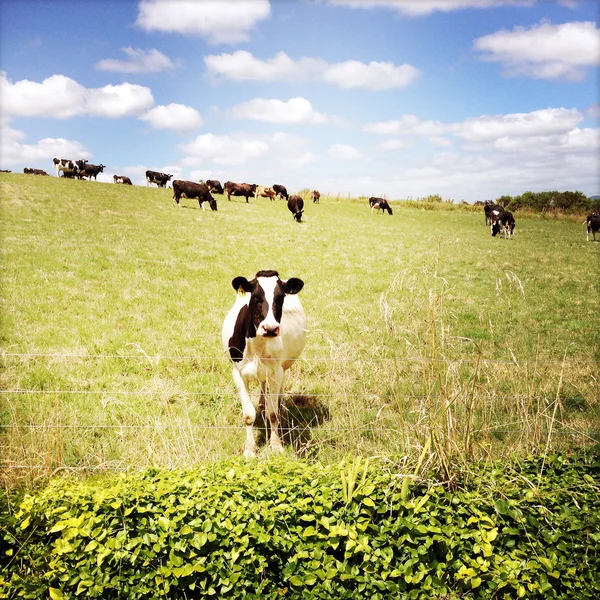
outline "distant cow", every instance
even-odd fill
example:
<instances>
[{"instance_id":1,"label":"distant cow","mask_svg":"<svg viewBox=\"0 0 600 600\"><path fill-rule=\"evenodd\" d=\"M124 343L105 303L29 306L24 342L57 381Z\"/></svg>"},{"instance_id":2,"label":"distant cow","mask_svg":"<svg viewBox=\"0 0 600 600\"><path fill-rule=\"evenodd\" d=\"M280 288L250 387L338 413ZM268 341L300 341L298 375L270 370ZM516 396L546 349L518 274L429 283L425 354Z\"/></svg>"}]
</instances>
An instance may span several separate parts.
<instances>
[{"instance_id":1,"label":"distant cow","mask_svg":"<svg viewBox=\"0 0 600 600\"><path fill-rule=\"evenodd\" d=\"M314 203L320 203L320 192L317 190L313 190L312 194L313 202Z\"/></svg>"},{"instance_id":2,"label":"distant cow","mask_svg":"<svg viewBox=\"0 0 600 600\"><path fill-rule=\"evenodd\" d=\"M270 198L270 201L274 199L276 194L274 190L270 187L260 186L260 185L256 187L255 194L255 198L262 197L266 197Z\"/></svg>"},{"instance_id":3,"label":"distant cow","mask_svg":"<svg viewBox=\"0 0 600 600\"><path fill-rule=\"evenodd\" d=\"M173 176L172 174L167 174L150 170L146 170L146 176L147 184L155 184L159 187L166 187L168 182L170 181Z\"/></svg>"},{"instance_id":4,"label":"distant cow","mask_svg":"<svg viewBox=\"0 0 600 600\"><path fill-rule=\"evenodd\" d=\"M205 182L208 187L210 192L213 193L220 194L224 194L224 190L221 184L218 180L208 180Z\"/></svg>"},{"instance_id":5,"label":"distant cow","mask_svg":"<svg viewBox=\"0 0 600 600\"><path fill-rule=\"evenodd\" d=\"M389 204L386 199L377 197L370 197L369 200L369 204L371 208L371 213L374 210L381 210L383 214L387 210L390 215L394 214Z\"/></svg>"},{"instance_id":6,"label":"distant cow","mask_svg":"<svg viewBox=\"0 0 600 600\"><path fill-rule=\"evenodd\" d=\"M44 176L48 176L48 174L45 170L33 168L24 168L24 173L27 174L39 175Z\"/></svg>"},{"instance_id":7,"label":"distant cow","mask_svg":"<svg viewBox=\"0 0 600 600\"><path fill-rule=\"evenodd\" d=\"M487 225L492 225L492 222L495 221L499 214L503 212L504 208L501 206L487 201L484 205L484 210L485 220Z\"/></svg>"},{"instance_id":8,"label":"distant cow","mask_svg":"<svg viewBox=\"0 0 600 600\"><path fill-rule=\"evenodd\" d=\"M228 200L231 200L231 196L241 196L245 197L247 204L249 196L254 196L258 184L253 184L243 183L239 184L228 181L224 184L225 193L227 194Z\"/></svg>"},{"instance_id":9,"label":"distant cow","mask_svg":"<svg viewBox=\"0 0 600 600\"><path fill-rule=\"evenodd\" d=\"M114 175L113 178L114 183L117 184L133 185L129 177L124 176L120 175Z\"/></svg>"},{"instance_id":10,"label":"distant cow","mask_svg":"<svg viewBox=\"0 0 600 600\"><path fill-rule=\"evenodd\" d=\"M498 233L502 232L505 238L509 238L514 235L515 221L513 214L509 211L504 211L496 216L493 212L491 217L493 221L491 225L491 232L492 236L496 236Z\"/></svg>"},{"instance_id":11,"label":"distant cow","mask_svg":"<svg viewBox=\"0 0 600 600\"><path fill-rule=\"evenodd\" d=\"M600 232L600 213L592 213L588 214L586 219L587 231L586 240L589 241L589 234L592 233L594 242L595 240L595 236L596 232Z\"/></svg>"},{"instance_id":12,"label":"distant cow","mask_svg":"<svg viewBox=\"0 0 600 600\"><path fill-rule=\"evenodd\" d=\"M301 222L303 212L304 202L300 196L296 195L293 195L289 197L287 205L294 218L297 222Z\"/></svg>"},{"instance_id":13,"label":"distant cow","mask_svg":"<svg viewBox=\"0 0 600 600\"><path fill-rule=\"evenodd\" d=\"M6 169L0 169L0 172L5 173L10 173L13 171Z\"/></svg>"},{"instance_id":14,"label":"distant cow","mask_svg":"<svg viewBox=\"0 0 600 600\"><path fill-rule=\"evenodd\" d=\"M207 185L183 180L173 180L173 201L179 206L180 198L194 199L198 199L199 205L204 211L205 209L204 203L207 202L213 211L217 211L217 205L216 201L212 196Z\"/></svg>"},{"instance_id":15,"label":"distant cow","mask_svg":"<svg viewBox=\"0 0 600 600\"><path fill-rule=\"evenodd\" d=\"M271 428L270 446L273 451L282 452L283 448L278 432L280 403L282 398L285 373L299 356L305 345L307 333L307 323L305 314L297 294L302 290L304 282L297 278L291 278L286 281L280 280L277 270L257 272L255 278L249 281L240 275L232 280L232 285L237 294L235 303L225 318L222 329L222 344L233 363L233 378L242 404L243 418L246 428L245 457L255 456L256 446L253 432L256 410L249 396L249 382L257 379L260 383L259 409L266 410Z\"/></svg>"},{"instance_id":16,"label":"distant cow","mask_svg":"<svg viewBox=\"0 0 600 600\"><path fill-rule=\"evenodd\" d=\"M284 185L274 184L272 187L276 194L276 198L278 196L281 198L285 198L286 200L289 198L287 190Z\"/></svg>"},{"instance_id":17,"label":"distant cow","mask_svg":"<svg viewBox=\"0 0 600 600\"><path fill-rule=\"evenodd\" d=\"M94 177L94 180L97 180L97 175L103 172L105 165L101 164L102 165L85 164L81 167L80 165L77 175L80 179L87 177L91 180L92 177Z\"/></svg>"},{"instance_id":18,"label":"distant cow","mask_svg":"<svg viewBox=\"0 0 600 600\"><path fill-rule=\"evenodd\" d=\"M85 160L74 161L70 159L65 159L53 158L53 162L55 166L57 178L62 171L63 176L72 177L77 174L80 169L80 165L84 165L89 161ZM66 175L67 172L70 175Z\"/></svg>"}]
</instances>

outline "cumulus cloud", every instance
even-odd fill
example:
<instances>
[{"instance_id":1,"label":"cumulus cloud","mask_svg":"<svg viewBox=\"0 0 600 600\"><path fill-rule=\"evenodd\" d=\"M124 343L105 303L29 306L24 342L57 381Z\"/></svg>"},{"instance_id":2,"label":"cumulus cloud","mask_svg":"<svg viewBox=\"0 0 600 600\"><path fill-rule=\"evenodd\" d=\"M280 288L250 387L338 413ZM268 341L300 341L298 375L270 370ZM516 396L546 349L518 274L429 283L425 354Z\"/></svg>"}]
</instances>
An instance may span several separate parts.
<instances>
[{"instance_id":1,"label":"cumulus cloud","mask_svg":"<svg viewBox=\"0 0 600 600\"><path fill-rule=\"evenodd\" d=\"M503 30L476 39L473 45L475 50L483 52L483 60L501 63L506 76L524 76L541 79L563 79L579 81L585 78L586 69L600 64L600 31L593 22L572 22L559 25L544 23L528 28L518 27L510 31Z\"/></svg>"},{"instance_id":2,"label":"cumulus cloud","mask_svg":"<svg viewBox=\"0 0 600 600\"><path fill-rule=\"evenodd\" d=\"M329 151L330 156L335 160L342 161L358 160L362 158L362 153L358 149L353 146L344 144L335 144L330 146Z\"/></svg>"},{"instance_id":3,"label":"cumulus cloud","mask_svg":"<svg viewBox=\"0 0 600 600\"><path fill-rule=\"evenodd\" d=\"M175 64L168 57L158 50L154 49L149 50L135 49L131 47L126 47L121 50L128 56L128 60L112 59L103 59L97 62L95 66L98 70L104 71L125 73L126 74L142 74L155 73L175 68Z\"/></svg>"},{"instance_id":4,"label":"cumulus cloud","mask_svg":"<svg viewBox=\"0 0 600 600\"><path fill-rule=\"evenodd\" d=\"M273 123L313 123L317 124L328 123L335 121L335 117L329 116L318 112L314 110L311 102L301 97L296 97L287 101L283 101L276 99L268 99L258 98L237 105L232 108L232 113L234 117L258 120Z\"/></svg>"},{"instance_id":5,"label":"cumulus cloud","mask_svg":"<svg viewBox=\"0 0 600 600\"><path fill-rule=\"evenodd\" d=\"M197 129L203 124L203 120L199 112L194 108L184 105L172 103L168 105L160 105L151 109L139 117L142 120L149 122L153 129L166 129L178 132L185 132Z\"/></svg>"},{"instance_id":6,"label":"cumulus cloud","mask_svg":"<svg viewBox=\"0 0 600 600\"><path fill-rule=\"evenodd\" d=\"M303 57L295 61L285 53L280 52L270 59L262 60L255 57L249 52L240 50L230 54L208 55L203 59L210 75L236 81L319 81L345 88L361 88L373 90L386 90L404 87L414 82L419 75L419 70L409 64L395 65L390 62L376 62L364 63L352 60L330 64L321 59Z\"/></svg>"},{"instance_id":7,"label":"cumulus cloud","mask_svg":"<svg viewBox=\"0 0 600 600\"><path fill-rule=\"evenodd\" d=\"M502 6L529 6L535 3L536 0L328 0L328 3L334 5L360 9L372 9L381 8L394 10L401 14L412 16L423 16L437 11L442 12L449 12L462 9L479 8L488 8Z\"/></svg>"},{"instance_id":8,"label":"cumulus cloud","mask_svg":"<svg viewBox=\"0 0 600 600\"><path fill-rule=\"evenodd\" d=\"M136 24L147 31L157 31L200 36L212 44L232 44L248 41L250 32L257 22L270 16L270 0L229 0L225 2L218 0L178 0L176 4L171 0L141 0Z\"/></svg>"},{"instance_id":9,"label":"cumulus cloud","mask_svg":"<svg viewBox=\"0 0 600 600\"><path fill-rule=\"evenodd\" d=\"M451 132L456 129L456 126L451 124L444 124L438 121L429 120L421 122L420 118L414 115L406 114L401 117L401 119L382 122L370 123L363 126L363 131L386 135L437 136Z\"/></svg>"},{"instance_id":10,"label":"cumulus cloud","mask_svg":"<svg viewBox=\"0 0 600 600\"><path fill-rule=\"evenodd\" d=\"M3 71L0 75L0 94L4 114L8 116L28 116L51 117L62 119L82 115L89 115L115 118L140 114L155 103L150 89L143 86L126 83L115 85L108 85L101 88L86 88L75 81L62 75L53 75L40 83L23 79L13 84L7 77Z\"/></svg>"},{"instance_id":11,"label":"cumulus cloud","mask_svg":"<svg viewBox=\"0 0 600 600\"><path fill-rule=\"evenodd\" d=\"M189 143L181 145L182 151L190 156L182 160L187 166L196 166L200 160L211 160L217 164L226 165L240 165L266 154L269 149L268 144L262 140L249 138L237 135L216 135L209 133L197 137Z\"/></svg>"}]
</instances>

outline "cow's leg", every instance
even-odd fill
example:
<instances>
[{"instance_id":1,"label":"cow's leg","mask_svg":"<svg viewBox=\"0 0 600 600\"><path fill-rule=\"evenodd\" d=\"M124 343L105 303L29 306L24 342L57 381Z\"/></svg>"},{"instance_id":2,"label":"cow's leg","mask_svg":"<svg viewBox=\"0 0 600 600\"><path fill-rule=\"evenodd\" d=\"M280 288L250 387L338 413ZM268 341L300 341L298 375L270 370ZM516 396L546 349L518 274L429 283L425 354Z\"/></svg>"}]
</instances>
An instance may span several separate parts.
<instances>
[{"instance_id":1,"label":"cow's leg","mask_svg":"<svg viewBox=\"0 0 600 600\"><path fill-rule=\"evenodd\" d=\"M246 436L244 457L254 457L256 453L256 444L253 431L253 426L256 416L256 410L250 398L248 391L248 382L241 374L235 366L233 368L233 378L241 401L243 413L243 420L246 427Z\"/></svg>"},{"instance_id":2,"label":"cow's leg","mask_svg":"<svg viewBox=\"0 0 600 600\"><path fill-rule=\"evenodd\" d=\"M267 377L266 410L271 429L270 440L271 449L277 452L283 452L283 445L278 433L279 423L279 408L280 394L284 378L284 371L282 365L275 366Z\"/></svg>"}]
</instances>

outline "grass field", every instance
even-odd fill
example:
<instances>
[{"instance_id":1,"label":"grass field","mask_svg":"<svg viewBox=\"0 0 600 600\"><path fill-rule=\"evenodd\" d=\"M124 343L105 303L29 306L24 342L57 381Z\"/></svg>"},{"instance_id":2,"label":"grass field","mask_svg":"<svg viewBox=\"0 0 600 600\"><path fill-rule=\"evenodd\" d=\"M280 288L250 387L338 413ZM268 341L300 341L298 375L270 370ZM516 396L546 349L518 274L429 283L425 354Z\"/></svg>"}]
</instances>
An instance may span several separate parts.
<instances>
[{"instance_id":1,"label":"grass field","mask_svg":"<svg viewBox=\"0 0 600 600\"><path fill-rule=\"evenodd\" d=\"M366 202L323 198L319 204L306 203L305 222L296 224L283 201L217 198L219 211L201 211L196 201L182 200L182 209L173 206L170 190L11 174L1 174L2 285L0 447L4 471L8 476L63 468L119 469L190 464L241 453L244 434L228 361L220 346L220 326L235 297L230 281L237 275L251 276L259 269L277 269L282 278L301 277L306 284L301 296L309 321L308 347L288 378L290 413L297 423L311 420L313 427L301 441L319 460L332 461L350 453L427 458L444 466L469 459L584 444L600 439L598 357L600 323L598 273L600 243L587 242L581 221L516 217L516 237L511 240L492 238L481 211L426 211L394 205L394 216L371 214Z\"/></svg>"}]
</instances>

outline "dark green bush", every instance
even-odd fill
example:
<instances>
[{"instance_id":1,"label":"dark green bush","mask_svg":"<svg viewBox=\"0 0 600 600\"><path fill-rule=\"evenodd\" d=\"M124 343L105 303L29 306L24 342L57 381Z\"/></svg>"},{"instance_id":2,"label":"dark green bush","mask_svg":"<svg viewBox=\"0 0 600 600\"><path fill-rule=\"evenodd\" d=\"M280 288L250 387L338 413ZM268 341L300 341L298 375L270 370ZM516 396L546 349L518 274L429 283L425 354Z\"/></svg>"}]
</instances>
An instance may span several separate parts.
<instances>
[{"instance_id":1,"label":"dark green bush","mask_svg":"<svg viewBox=\"0 0 600 600\"><path fill-rule=\"evenodd\" d=\"M3 508L0 592L5 597L46 598L337 598L532 598L597 599L600 595L600 468L597 454L571 457L557 456L474 470L453 483L453 491L434 481L413 481L409 495L403 477L391 464L368 465L358 459L332 468L286 460L222 463L186 471L153 471L92 481L56 480L38 494L25 496L15 514Z\"/></svg>"}]
</instances>

